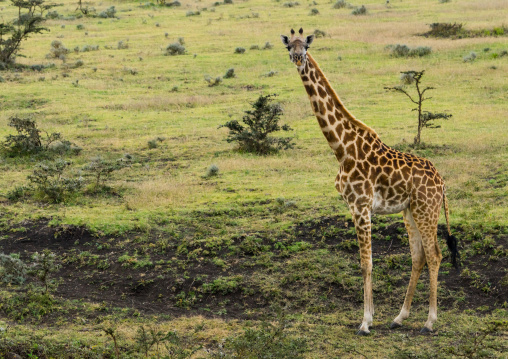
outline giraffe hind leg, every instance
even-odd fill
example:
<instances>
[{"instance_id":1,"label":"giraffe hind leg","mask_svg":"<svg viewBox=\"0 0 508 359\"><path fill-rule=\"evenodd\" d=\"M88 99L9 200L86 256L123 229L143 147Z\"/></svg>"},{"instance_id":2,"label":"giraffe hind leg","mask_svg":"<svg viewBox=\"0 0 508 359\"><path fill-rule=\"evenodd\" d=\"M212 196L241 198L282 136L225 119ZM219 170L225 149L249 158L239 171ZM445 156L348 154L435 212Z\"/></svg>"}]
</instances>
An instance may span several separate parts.
<instances>
[{"instance_id":1,"label":"giraffe hind leg","mask_svg":"<svg viewBox=\"0 0 508 359\"><path fill-rule=\"evenodd\" d=\"M411 213L422 238L422 244L429 272L430 287L429 300L429 310L428 319L421 331L422 333L431 332L433 328L433 324L437 319L437 296L438 274L442 256L440 248L437 239L437 225L439 214L440 205L430 205L419 210L412 209Z\"/></svg>"},{"instance_id":2,"label":"giraffe hind leg","mask_svg":"<svg viewBox=\"0 0 508 359\"><path fill-rule=\"evenodd\" d=\"M422 244L422 238L411 213L409 208L404 210L403 215L405 226L408 233L411 254L412 262L412 269L411 276L402 308L399 315L394 320L389 328L394 329L402 326L402 322L409 316L412 300L420 274L425 264L426 259L424 250Z\"/></svg>"}]
</instances>

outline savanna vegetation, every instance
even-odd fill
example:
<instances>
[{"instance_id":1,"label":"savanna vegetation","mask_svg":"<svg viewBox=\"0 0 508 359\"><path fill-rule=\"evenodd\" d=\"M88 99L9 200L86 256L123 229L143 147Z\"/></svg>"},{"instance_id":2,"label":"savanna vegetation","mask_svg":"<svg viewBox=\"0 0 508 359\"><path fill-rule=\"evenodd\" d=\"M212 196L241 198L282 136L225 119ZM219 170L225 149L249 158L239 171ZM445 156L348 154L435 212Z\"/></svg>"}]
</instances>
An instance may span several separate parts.
<instances>
[{"instance_id":1,"label":"savanna vegetation","mask_svg":"<svg viewBox=\"0 0 508 359\"><path fill-rule=\"evenodd\" d=\"M37 30L21 40L14 55L0 61L0 357L15 358L395 358L502 357L507 353L508 287L508 138L506 134L508 111L506 1L496 0L320 2L309 1L285 2L272 0L90 1L63 0L61 6L43 8L45 1L0 1L0 53L34 18ZM374 325L368 338L354 335L363 315L362 282L355 231L347 209L333 186L338 165L317 124L300 79L278 37L300 27L317 36L310 50L351 113L375 129L387 145L429 158L446 180L453 232L459 239L461 270L452 269L444 240L440 241L444 257L439 277L438 319L430 336L419 334L428 309L428 275L424 271L417 287L411 315L397 331L387 328L400 309L412 267L407 237L400 214L373 218ZM385 87L414 91L414 81L401 82L400 73L424 70L421 88L434 87L422 109L454 116L423 130L419 145L413 144L419 118L400 91L385 91ZM272 129L291 128L292 132L271 132L269 151L253 151L239 140L256 138L256 131L241 135L258 111L254 105L271 94L268 115ZM441 223L439 233L441 239L446 230ZM37 10L23 16L34 5Z\"/></svg>"}]
</instances>

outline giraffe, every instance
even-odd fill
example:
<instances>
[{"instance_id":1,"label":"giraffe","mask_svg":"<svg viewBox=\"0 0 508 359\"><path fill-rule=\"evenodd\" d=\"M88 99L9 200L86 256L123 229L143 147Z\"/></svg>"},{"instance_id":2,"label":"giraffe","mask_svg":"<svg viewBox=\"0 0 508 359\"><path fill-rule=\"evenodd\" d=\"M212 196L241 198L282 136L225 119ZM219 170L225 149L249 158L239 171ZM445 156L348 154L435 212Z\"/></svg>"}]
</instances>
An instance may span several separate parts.
<instances>
[{"instance_id":1,"label":"giraffe","mask_svg":"<svg viewBox=\"0 0 508 359\"><path fill-rule=\"evenodd\" d=\"M335 180L335 186L349 207L356 229L360 253L361 270L364 284L364 316L357 335L367 335L372 324L374 311L372 286L371 214L389 214L402 212L405 226L408 233L412 264L411 275L404 302L400 313L393 321L389 328L395 329L402 326L402 321L408 317L415 288L423 267L427 262L430 280L429 311L428 318L421 331L422 333L431 332L437 317L437 279L442 256L437 239L437 227L441 206L444 206L447 229L447 242L453 265L457 267L458 248L456 238L451 235L449 220L449 213L444 181L430 161L426 159L392 149L382 142L376 132L351 114L345 107L314 59L307 51L315 36L303 36L303 29L299 29L299 37L292 28L290 37L281 34L282 41L288 50L290 59L296 66L321 129L341 166Z\"/></svg>"}]
</instances>

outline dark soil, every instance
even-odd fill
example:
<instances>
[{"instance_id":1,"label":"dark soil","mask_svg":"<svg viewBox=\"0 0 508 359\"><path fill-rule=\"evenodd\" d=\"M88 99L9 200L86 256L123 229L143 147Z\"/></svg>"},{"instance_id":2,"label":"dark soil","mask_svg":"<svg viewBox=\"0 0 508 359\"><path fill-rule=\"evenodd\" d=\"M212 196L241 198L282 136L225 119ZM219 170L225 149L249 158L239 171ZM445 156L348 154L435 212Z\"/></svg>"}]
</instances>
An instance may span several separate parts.
<instances>
[{"instance_id":1,"label":"dark soil","mask_svg":"<svg viewBox=\"0 0 508 359\"><path fill-rule=\"evenodd\" d=\"M32 254L47 249L57 254L62 267L54 276L63 279L54 295L66 299L77 299L89 302L102 303L103 308L120 307L147 314L223 316L230 318L252 318L252 313L260 313L271 304L269 300L260 296L256 287L250 287L245 279L241 285L223 290L211 291L203 290L203 283L211 283L215 278L241 276L248 278L262 268L256 263L256 254L236 251L224 247L209 255L182 253L178 248L179 243L174 239L162 252L156 244L161 235L141 241L134 235L118 238L98 238L83 227L49 227L46 221L24 224L25 231L0 232L0 250L6 254L19 253L22 259L29 262ZM459 301L451 295L439 301L440 307L445 308L453 305L460 310L481 308L482 312L489 312L502 305L508 296L505 270L508 266L506 252L508 237L502 234L491 234L495 241L495 245L474 253L469 249L483 238L462 240L470 235L463 228L453 228L459 240L463 255L462 267L480 274L476 280L446 265L441 266L440 285L449 293L462 293L466 297ZM292 242L310 242L315 248L325 248L342 256L358 257L353 223L340 217L327 217L296 224L292 229ZM409 247L404 241L405 230L401 221L374 219L373 234L377 235L373 242L374 267L377 259L396 254L409 254ZM257 233L261 240L259 244L270 250L276 262L280 253L270 236ZM340 296L340 288L322 287L323 294L331 297L331 301ZM217 258L225 258L229 266L223 267L212 261ZM119 262L119 258L125 254L138 259L131 262L127 261ZM361 299L352 300L352 306L361 307ZM148 255L151 263L143 266L141 261ZM450 261L446 250L443 254L443 264ZM383 302L394 298L381 298L377 295L374 301ZM439 227L439 237L444 238L445 227ZM406 287L408 281L401 280L396 285ZM423 273L420 281L428 281L428 277ZM234 240L235 245L243 240L240 236ZM409 266L400 270L410 272Z\"/></svg>"}]
</instances>

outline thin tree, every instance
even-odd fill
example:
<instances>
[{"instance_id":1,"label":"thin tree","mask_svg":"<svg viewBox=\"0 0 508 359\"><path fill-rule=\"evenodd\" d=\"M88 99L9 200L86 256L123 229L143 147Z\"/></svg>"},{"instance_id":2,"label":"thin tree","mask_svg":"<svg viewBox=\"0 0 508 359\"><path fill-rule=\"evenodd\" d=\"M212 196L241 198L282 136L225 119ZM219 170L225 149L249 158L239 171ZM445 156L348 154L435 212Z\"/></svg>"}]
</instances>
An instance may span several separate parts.
<instances>
[{"instance_id":1,"label":"thin tree","mask_svg":"<svg viewBox=\"0 0 508 359\"><path fill-rule=\"evenodd\" d=\"M12 5L18 8L18 17L8 22L0 22L0 63L9 64L14 63L14 59L21 47L21 43L32 35L50 30L40 25L45 21L44 13L56 6L56 4L46 4L46 0L11 0Z\"/></svg>"},{"instance_id":2,"label":"thin tree","mask_svg":"<svg viewBox=\"0 0 508 359\"><path fill-rule=\"evenodd\" d=\"M426 87L422 89L421 80L425 71L407 71L401 72L401 79L404 85L410 85L414 83L417 95L417 98L413 98L410 93L406 90L404 86L386 87L384 89L403 93L418 107L411 109L418 112L418 123L417 134L414 139L414 146L419 146L421 143L421 132L423 128L440 128L440 125L435 125L433 121L440 119L449 119L453 115L444 113L434 113L422 110L422 103L427 100L431 99L431 97L423 97L426 91L434 89L433 87Z\"/></svg>"}]
</instances>

